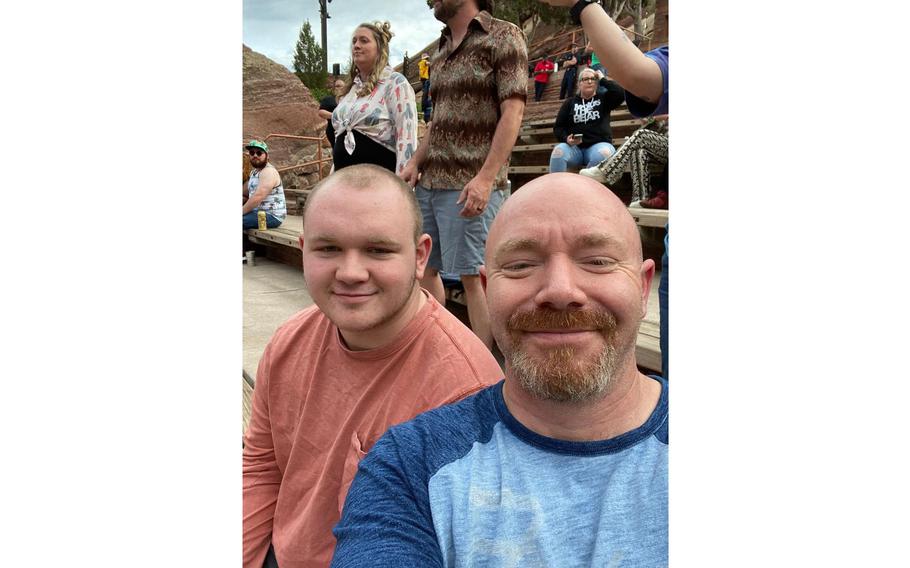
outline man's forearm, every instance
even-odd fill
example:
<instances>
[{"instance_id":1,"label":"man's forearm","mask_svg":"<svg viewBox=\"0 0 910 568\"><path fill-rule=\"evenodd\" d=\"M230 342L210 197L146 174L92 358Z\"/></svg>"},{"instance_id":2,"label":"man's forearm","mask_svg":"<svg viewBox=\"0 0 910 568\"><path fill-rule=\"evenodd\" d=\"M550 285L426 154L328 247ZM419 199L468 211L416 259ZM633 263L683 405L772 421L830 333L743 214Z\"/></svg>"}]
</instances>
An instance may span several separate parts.
<instances>
[{"instance_id":1,"label":"man's forearm","mask_svg":"<svg viewBox=\"0 0 910 568\"><path fill-rule=\"evenodd\" d=\"M655 62L644 55L628 38L624 32L599 5L592 5L581 11L581 22L595 52L611 77L617 81L622 87L638 97L650 102L657 102L662 94L663 86L661 71Z\"/></svg>"},{"instance_id":2,"label":"man's forearm","mask_svg":"<svg viewBox=\"0 0 910 568\"><path fill-rule=\"evenodd\" d=\"M491 179L494 179L499 169L509 156L516 141L521 124L525 103L517 97L502 102L503 108L492 140L490 150L484 163L478 175Z\"/></svg>"},{"instance_id":3,"label":"man's forearm","mask_svg":"<svg viewBox=\"0 0 910 568\"><path fill-rule=\"evenodd\" d=\"M259 204L263 201L270 191L270 190L263 193L260 191L255 192L248 200L243 206L243 214L249 213L251 211L257 208Z\"/></svg>"},{"instance_id":4,"label":"man's forearm","mask_svg":"<svg viewBox=\"0 0 910 568\"><path fill-rule=\"evenodd\" d=\"M417 150L411 159L419 171L425 161L429 146L433 123L431 120L427 125L423 139L419 143Z\"/></svg>"}]
</instances>

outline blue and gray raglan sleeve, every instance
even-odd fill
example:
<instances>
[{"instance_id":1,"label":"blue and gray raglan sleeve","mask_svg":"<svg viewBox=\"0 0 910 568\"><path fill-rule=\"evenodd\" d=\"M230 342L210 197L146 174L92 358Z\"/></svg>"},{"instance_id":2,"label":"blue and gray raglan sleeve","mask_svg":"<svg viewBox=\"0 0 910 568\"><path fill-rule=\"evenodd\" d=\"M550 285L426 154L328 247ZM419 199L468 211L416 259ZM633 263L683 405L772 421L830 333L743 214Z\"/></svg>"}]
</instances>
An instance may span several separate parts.
<instances>
[{"instance_id":1,"label":"blue and gray raglan sleeve","mask_svg":"<svg viewBox=\"0 0 910 568\"><path fill-rule=\"evenodd\" d=\"M407 424L392 429L383 436L359 465L358 472L349 490L340 521L333 531L337 543L331 567L336 568L363 567L442 567L443 563L432 519L428 490L429 464L420 461L422 442L416 429ZM408 455L404 458L399 450L405 448Z\"/></svg>"}]
</instances>

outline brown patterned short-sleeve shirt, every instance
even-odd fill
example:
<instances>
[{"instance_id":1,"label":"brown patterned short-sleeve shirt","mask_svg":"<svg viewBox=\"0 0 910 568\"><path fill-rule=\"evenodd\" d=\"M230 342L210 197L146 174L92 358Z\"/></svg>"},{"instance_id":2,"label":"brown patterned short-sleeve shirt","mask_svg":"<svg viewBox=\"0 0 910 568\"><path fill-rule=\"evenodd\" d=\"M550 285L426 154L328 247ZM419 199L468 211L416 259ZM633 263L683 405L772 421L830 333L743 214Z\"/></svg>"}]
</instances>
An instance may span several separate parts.
<instances>
[{"instance_id":1,"label":"brown patterned short-sleeve shirt","mask_svg":"<svg viewBox=\"0 0 910 568\"><path fill-rule=\"evenodd\" d=\"M493 18L488 12L482 11L470 22L467 34L456 49L452 49L451 30L447 27L443 30L438 49L431 63L433 74L430 94L433 101L432 130L427 156L422 166L421 185L428 189L461 189L479 172L487 157L500 116L500 102L518 95L524 102L527 91L527 45L522 31L514 24ZM508 159L496 174L494 189L505 188L508 171Z\"/></svg>"}]
</instances>

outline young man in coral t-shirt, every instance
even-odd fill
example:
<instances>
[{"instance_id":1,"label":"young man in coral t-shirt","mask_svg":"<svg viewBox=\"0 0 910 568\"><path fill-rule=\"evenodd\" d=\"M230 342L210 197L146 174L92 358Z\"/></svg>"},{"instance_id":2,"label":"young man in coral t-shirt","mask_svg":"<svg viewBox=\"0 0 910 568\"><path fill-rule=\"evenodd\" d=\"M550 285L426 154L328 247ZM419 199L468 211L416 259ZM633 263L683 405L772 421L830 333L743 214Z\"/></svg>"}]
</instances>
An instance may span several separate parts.
<instances>
[{"instance_id":1,"label":"young man in coral t-shirt","mask_svg":"<svg viewBox=\"0 0 910 568\"><path fill-rule=\"evenodd\" d=\"M278 565L282 568L329 566L335 545L332 529L338 519L358 463L390 426L401 423L424 411L459 400L495 383L503 376L497 363L480 339L419 286L431 247L430 237L422 232L420 212L411 188L393 174L374 165L357 165L340 170L319 184L309 196L304 212L304 232L300 239L306 283L315 305L295 315L276 332L265 350L258 368L250 422L243 452L243 544L245 568Z\"/></svg>"}]
</instances>

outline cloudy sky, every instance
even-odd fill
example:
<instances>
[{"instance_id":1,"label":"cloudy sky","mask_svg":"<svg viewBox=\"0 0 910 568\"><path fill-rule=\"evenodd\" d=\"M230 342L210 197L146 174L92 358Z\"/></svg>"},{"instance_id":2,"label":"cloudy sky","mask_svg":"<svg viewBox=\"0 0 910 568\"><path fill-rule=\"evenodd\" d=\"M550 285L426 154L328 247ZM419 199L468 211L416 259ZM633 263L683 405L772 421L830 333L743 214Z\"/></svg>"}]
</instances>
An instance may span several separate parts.
<instances>
[{"instance_id":1,"label":"cloudy sky","mask_svg":"<svg viewBox=\"0 0 910 568\"><path fill-rule=\"evenodd\" d=\"M333 62L344 66L350 60L350 38L357 25L365 21L389 20L394 35L390 44L390 62L393 67L401 62L405 51L412 55L439 37L443 24L433 17L432 12L424 0L333 0L328 5L327 35L329 70ZM303 21L309 20L316 42L321 41L319 6L318 0L243 0L243 43L252 49L291 69L297 39Z\"/></svg>"}]
</instances>

